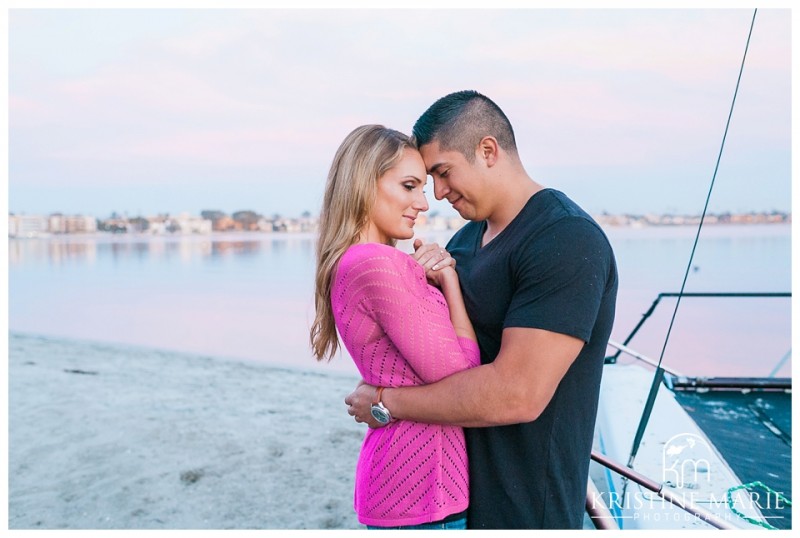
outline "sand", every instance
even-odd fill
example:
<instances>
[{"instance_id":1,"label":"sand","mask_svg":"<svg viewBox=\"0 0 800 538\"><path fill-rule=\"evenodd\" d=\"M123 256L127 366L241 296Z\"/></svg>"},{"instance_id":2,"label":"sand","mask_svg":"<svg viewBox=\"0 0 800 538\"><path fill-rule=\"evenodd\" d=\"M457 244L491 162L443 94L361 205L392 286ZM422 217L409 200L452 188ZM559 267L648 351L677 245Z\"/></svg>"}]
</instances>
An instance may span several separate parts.
<instances>
[{"instance_id":1,"label":"sand","mask_svg":"<svg viewBox=\"0 0 800 538\"><path fill-rule=\"evenodd\" d=\"M267 365L145 349L14 334L9 335L9 476L8 529L361 529L352 508L354 469L365 427L348 416L342 399L358 382L352 375L283 369Z\"/></svg>"}]
</instances>

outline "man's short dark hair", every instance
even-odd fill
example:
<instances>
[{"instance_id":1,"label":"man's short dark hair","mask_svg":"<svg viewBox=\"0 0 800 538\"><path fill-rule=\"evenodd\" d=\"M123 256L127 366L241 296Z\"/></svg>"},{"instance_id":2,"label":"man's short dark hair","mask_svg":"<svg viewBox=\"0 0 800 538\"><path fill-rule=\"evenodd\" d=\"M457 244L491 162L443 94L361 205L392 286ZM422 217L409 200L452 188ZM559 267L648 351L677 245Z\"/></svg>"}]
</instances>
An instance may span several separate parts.
<instances>
[{"instance_id":1,"label":"man's short dark hair","mask_svg":"<svg viewBox=\"0 0 800 538\"><path fill-rule=\"evenodd\" d=\"M486 136L493 136L503 150L517 156L515 136L510 122L499 106L487 97L474 90L466 90L453 93L439 99L422 114L413 127L413 137L418 148L436 140L443 151L457 151L463 154L469 162L473 161L476 149L481 139Z\"/></svg>"}]
</instances>

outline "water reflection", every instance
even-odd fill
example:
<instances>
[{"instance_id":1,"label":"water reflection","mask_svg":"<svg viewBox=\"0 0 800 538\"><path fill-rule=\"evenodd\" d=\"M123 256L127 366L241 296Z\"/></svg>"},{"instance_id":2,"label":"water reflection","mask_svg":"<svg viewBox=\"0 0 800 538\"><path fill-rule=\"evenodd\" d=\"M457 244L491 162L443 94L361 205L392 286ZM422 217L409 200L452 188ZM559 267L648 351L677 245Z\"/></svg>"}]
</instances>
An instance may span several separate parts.
<instances>
[{"instance_id":1,"label":"water reflection","mask_svg":"<svg viewBox=\"0 0 800 538\"><path fill-rule=\"evenodd\" d=\"M29 263L47 263L56 266L71 262L92 264L96 262L97 256L97 245L93 242L69 242L61 243L45 239L39 240L24 240L11 239L8 246L9 260L9 266L17 266Z\"/></svg>"},{"instance_id":2,"label":"water reflection","mask_svg":"<svg viewBox=\"0 0 800 538\"><path fill-rule=\"evenodd\" d=\"M262 246L262 243L251 241L217 241L210 244L210 250L207 251L211 257L254 255L258 253Z\"/></svg>"},{"instance_id":3,"label":"water reflection","mask_svg":"<svg viewBox=\"0 0 800 538\"><path fill-rule=\"evenodd\" d=\"M9 330L131 344L308 367L315 367L308 344L308 330L313 319L314 235L293 234L242 234L201 236L151 237L121 236L75 236L9 240ZM682 304L664 363L697 375L719 375L721 364L729 375L765 374L791 347L789 300L762 302L687 301ZM717 227L701 240L695 262L701 269L689 276L687 291L788 291L791 287L790 256L790 227ZM660 292L679 290L694 236L694 229L616 229L607 231L616 252L620 275L620 290L613 338L621 342ZM665 304L634 339L634 349L657 358L665 335L671 309ZM346 355L320 367L356 371ZM429 234L423 238L445 244L449 234ZM412 245L407 240L397 246L408 253ZM781 375L792 370L789 362Z\"/></svg>"},{"instance_id":4,"label":"water reflection","mask_svg":"<svg viewBox=\"0 0 800 538\"><path fill-rule=\"evenodd\" d=\"M199 260L252 257L273 253L279 254L298 248L309 252L313 250L314 237L309 235L283 236L261 235L253 237L224 235L214 236L187 236L165 237L130 236L80 236L9 240L9 267L43 264L58 266L71 263L93 265L101 258L108 258L116 262L135 260L177 260L188 263Z\"/></svg>"}]
</instances>

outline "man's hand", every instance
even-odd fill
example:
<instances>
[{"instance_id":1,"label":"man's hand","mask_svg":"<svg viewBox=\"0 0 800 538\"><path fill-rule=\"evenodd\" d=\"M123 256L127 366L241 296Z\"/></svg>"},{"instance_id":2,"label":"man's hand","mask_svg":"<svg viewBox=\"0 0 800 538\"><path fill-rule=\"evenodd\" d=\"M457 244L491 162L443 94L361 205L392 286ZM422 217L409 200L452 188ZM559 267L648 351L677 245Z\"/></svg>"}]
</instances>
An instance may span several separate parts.
<instances>
[{"instance_id":1,"label":"man's hand","mask_svg":"<svg viewBox=\"0 0 800 538\"><path fill-rule=\"evenodd\" d=\"M365 423L371 428L376 429L384 426L373 418L371 414L371 407L376 398L377 388L361 380L355 390L345 398L345 404L348 405L348 414L354 417L355 421L359 423Z\"/></svg>"}]
</instances>

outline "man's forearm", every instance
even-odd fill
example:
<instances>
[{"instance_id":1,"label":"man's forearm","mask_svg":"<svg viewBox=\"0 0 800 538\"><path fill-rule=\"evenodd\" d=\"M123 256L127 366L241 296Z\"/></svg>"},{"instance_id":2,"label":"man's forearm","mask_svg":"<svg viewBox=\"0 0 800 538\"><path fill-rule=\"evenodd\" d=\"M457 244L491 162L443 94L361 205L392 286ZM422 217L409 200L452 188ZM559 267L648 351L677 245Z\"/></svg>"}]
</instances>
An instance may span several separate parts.
<instances>
[{"instance_id":1,"label":"man's forearm","mask_svg":"<svg viewBox=\"0 0 800 538\"><path fill-rule=\"evenodd\" d=\"M383 391L383 402L390 410L394 418L427 423L456 425L466 427L481 427L511 424L533 420L532 414L524 412L524 404L510 385L502 380L501 374L493 364L487 364L454 374L438 382L422 386L394 388L388 388Z\"/></svg>"},{"instance_id":2,"label":"man's forearm","mask_svg":"<svg viewBox=\"0 0 800 538\"><path fill-rule=\"evenodd\" d=\"M384 388L382 401L395 418L422 422L477 427L524 423L536 420L549 403L564 375L584 345L583 341L577 338L540 329L508 328L503 331L503 341L500 352L493 362L456 373L436 383L416 387ZM345 398L345 402L349 407L348 412L359 421L378 427L371 417L369 408L376 395L375 388L369 385L362 385Z\"/></svg>"}]
</instances>

